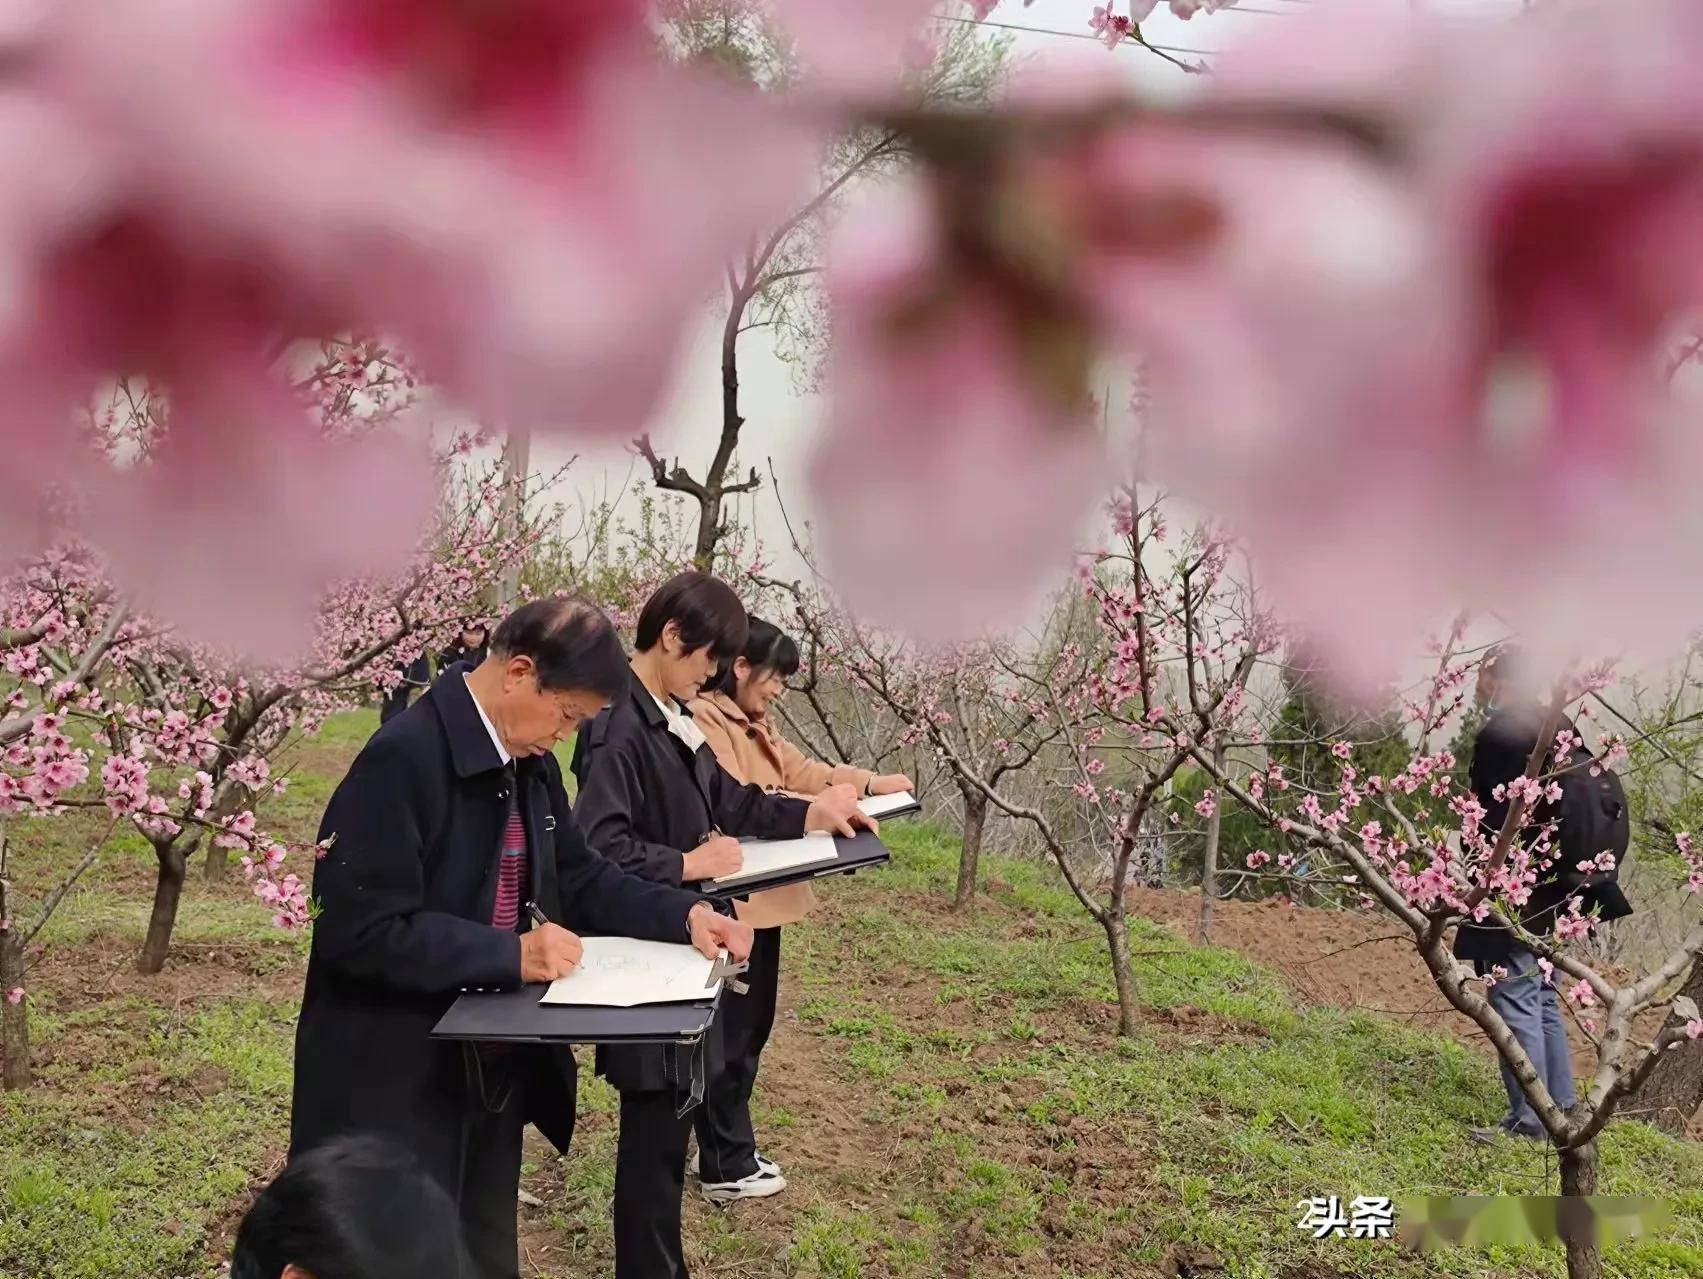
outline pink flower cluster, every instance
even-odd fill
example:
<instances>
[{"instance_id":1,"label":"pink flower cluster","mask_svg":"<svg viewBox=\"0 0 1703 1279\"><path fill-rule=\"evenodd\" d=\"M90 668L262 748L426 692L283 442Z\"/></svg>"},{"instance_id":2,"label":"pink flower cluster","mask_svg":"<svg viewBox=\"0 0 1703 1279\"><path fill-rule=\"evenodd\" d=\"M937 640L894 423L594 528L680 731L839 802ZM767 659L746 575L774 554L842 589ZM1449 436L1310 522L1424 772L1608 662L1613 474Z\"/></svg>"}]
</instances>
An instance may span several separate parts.
<instances>
[{"instance_id":1,"label":"pink flower cluster","mask_svg":"<svg viewBox=\"0 0 1703 1279\"><path fill-rule=\"evenodd\" d=\"M285 931L292 931L307 926L312 921L312 910L305 883L294 873L282 870L288 852L282 844L269 843L258 858L242 857L240 865L252 885L255 896L272 911L274 924Z\"/></svg>"},{"instance_id":2,"label":"pink flower cluster","mask_svg":"<svg viewBox=\"0 0 1703 1279\"><path fill-rule=\"evenodd\" d=\"M326 595L315 619L316 648L308 658L287 666L258 667L229 652L197 643L157 618L124 611L104 560L71 541L0 576L0 621L7 669L26 677L0 713L0 813L103 806L164 848L196 831L210 835L209 845L247 853L258 895L282 926L301 927L310 917L305 885L283 865L290 849L263 830L255 804L286 784L275 768L279 753L334 712L356 704L393 666L404 644L416 651L445 642L463 617L479 615L489 586L531 548L535 535L498 531L507 491L495 467L447 487L442 511L414 563L399 577L357 579L339 583ZM38 670L81 672L76 681L26 678ZM405 617L415 629L398 636Z\"/></svg>"}]
</instances>

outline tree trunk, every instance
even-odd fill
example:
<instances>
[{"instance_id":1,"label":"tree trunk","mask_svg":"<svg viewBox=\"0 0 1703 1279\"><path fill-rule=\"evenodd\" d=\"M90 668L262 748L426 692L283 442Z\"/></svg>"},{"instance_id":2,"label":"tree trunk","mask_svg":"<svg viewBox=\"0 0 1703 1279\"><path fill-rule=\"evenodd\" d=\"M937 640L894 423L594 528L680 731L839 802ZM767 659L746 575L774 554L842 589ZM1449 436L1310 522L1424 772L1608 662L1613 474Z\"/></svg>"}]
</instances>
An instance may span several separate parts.
<instances>
[{"instance_id":1,"label":"tree trunk","mask_svg":"<svg viewBox=\"0 0 1703 1279\"><path fill-rule=\"evenodd\" d=\"M959 868L953 906L954 911L969 906L977 891L979 872L979 861L989 801L980 792L965 790L964 795L964 813Z\"/></svg>"},{"instance_id":2,"label":"tree trunk","mask_svg":"<svg viewBox=\"0 0 1703 1279\"><path fill-rule=\"evenodd\" d=\"M1214 901L1218 891L1217 875L1222 811L1223 804L1221 800L1214 808L1206 829L1200 904L1194 944L1202 946L1209 944ZM1225 749L1221 742L1215 742L1213 748L1215 771L1214 776L1221 776L1225 765Z\"/></svg>"},{"instance_id":3,"label":"tree trunk","mask_svg":"<svg viewBox=\"0 0 1703 1279\"><path fill-rule=\"evenodd\" d=\"M715 552L721 533L721 505L722 499L719 487L719 477L712 476L707 478L711 486L706 494L700 498L700 512L694 548L693 565L701 572L710 573L714 571Z\"/></svg>"},{"instance_id":4,"label":"tree trunk","mask_svg":"<svg viewBox=\"0 0 1703 1279\"><path fill-rule=\"evenodd\" d=\"M1623 1108L1670 1132L1682 1135L1689 1121L1703 1103L1703 1040L1682 1039L1678 1045L1665 1051L1640 1089ZM1703 1007L1703 959L1694 964L1692 972L1681 993Z\"/></svg>"},{"instance_id":5,"label":"tree trunk","mask_svg":"<svg viewBox=\"0 0 1703 1279\"><path fill-rule=\"evenodd\" d=\"M1584 1203L1570 1204L1564 1201L1561 1206L1561 1227L1566 1233L1565 1247L1569 1279L1600 1279L1602 1273L1600 1240L1591 1210ZM1565 1198L1581 1198L1596 1194L1598 1165L1597 1151L1593 1142L1576 1148L1559 1150L1561 1192Z\"/></svg>"},{"instance_id":6,"label":"tree trunk","mask_svg":"<svg viewBox=\"0 0 1703 1279\"><path fill-rule=\"evenodd\" d=\"M25 952L15 930L8 928L0 933L0 1063L0 1086L7 1090L23 1089L31 1083L31 1074L27 1008L24 1002L13 1003L5 994L25 986Z\"/></svg>"},{"instance_id":7,"label":"tree trunk","mask_svg":"<svg viewBox=\"0 0 1703 1279\"><path fill-rule=\"evenodd\" d=\"M1133 974L1125 916L1121 910L1112 909L1101 920L1107 935L1119 1006L1119 1036L1134 1036L1138 1025L1136 984Z\"/></svg>"},{"instance_id":8,"label":"tree trunk","mask_svg":"<svg viewBox=\"0 0 1703 1279\"><path fill-rule=\"evenodd\" d=\"M167 957L187 871L187 857L183 851L173 845L157 850L158 872L154 900L144 944L137 962L138 970L145 974L158 973L163 967Z\"/></svg>"},{"instance_id":9,"label":"tree trunk","mask_svg":"<svg viewBox=\"0 0 1703 1279\"><path fill-rule=\"evenodd\" d=\"M498 516L503 536L518 537L525 521L525 478L530 474L530 426L508 428L503 458L505 487ZM517 557L504 571L498 586L497 613L505 615L519 604L521 565Z\"/></svg>"},{"instance_id":10,"label":"tree trunk","mask_svg":"<svg viewBox=\"0 0 1703 1279\"><path fill-rule=\"evenodd\" d=\"M204 879L210 883L222 883L227 876L229 867L228 850L215 842L210 843L204 864Z\"/></svg>"}]
</instances>

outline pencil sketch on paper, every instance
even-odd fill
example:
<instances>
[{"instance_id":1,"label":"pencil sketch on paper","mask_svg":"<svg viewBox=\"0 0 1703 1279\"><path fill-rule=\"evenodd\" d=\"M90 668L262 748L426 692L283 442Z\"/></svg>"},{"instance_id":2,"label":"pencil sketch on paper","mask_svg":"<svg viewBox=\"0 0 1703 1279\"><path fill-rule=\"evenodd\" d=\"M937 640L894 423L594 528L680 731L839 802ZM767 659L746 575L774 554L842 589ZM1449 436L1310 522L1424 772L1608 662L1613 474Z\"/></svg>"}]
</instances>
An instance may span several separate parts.
<instances>
[{"instance_id":1,"label":"pencil sketch on paper","mask_svg":"<svg viewBox=\"0 0 1703 1279\"><path fill-rule=\"evenodd\" d=\"M586 937L580 965L566 977L552 983L539 1002L546 1004L619 1007L698 1000L713 997L721 983L709 981L714 962L687 944L647 941L623 937Z\"/></svg>"}]
</instances>

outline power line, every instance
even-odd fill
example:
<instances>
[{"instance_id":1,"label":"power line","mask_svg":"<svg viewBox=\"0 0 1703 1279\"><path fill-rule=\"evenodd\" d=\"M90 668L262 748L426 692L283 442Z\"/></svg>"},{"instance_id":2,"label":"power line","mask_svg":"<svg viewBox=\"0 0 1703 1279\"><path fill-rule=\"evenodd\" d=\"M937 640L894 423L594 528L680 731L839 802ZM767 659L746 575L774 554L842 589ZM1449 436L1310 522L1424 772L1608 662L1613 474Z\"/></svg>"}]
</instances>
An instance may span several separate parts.
<instances>
[{"instance_id":1,"label":"power line","mask_svg":"<svg viewBox=\"0 0 1703 1279\"><path fill-rule=\"evenodd\" d=\"M1099 36L1091 33L1075 32L985 20L980 21L955 15L936 14L936 19L941 20L1035 34L1044 34L1064 38L1091 40L1102 45L1106 42ZM1200 56L1215 56L1220 51L1140 42L1132 40L1120 41L1119 47L1145 48L1167 52Z\"/></svg>"}]
</instances>

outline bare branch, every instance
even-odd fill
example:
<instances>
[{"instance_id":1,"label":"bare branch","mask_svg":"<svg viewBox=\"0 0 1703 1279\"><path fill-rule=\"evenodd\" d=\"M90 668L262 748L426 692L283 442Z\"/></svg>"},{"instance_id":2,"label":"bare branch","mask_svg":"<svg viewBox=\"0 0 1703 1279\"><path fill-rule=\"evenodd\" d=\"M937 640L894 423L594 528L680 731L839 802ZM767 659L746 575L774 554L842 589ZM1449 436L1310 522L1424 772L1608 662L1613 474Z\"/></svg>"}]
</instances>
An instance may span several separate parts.
<instances>
[{"instance_id":1,"label":"bare branch","mask_svg":"<svg viewBox=\"0 0 1703 1279\"><path fill-rule=\"evenodd\" d=\"M657 487L665 490L686 493L702 501L706 500L708 495L704 486L692 477L676 462L671 471L655 452L648 433L635 438L633 448L648 464Z\"/></svg>"}]
</instances>

